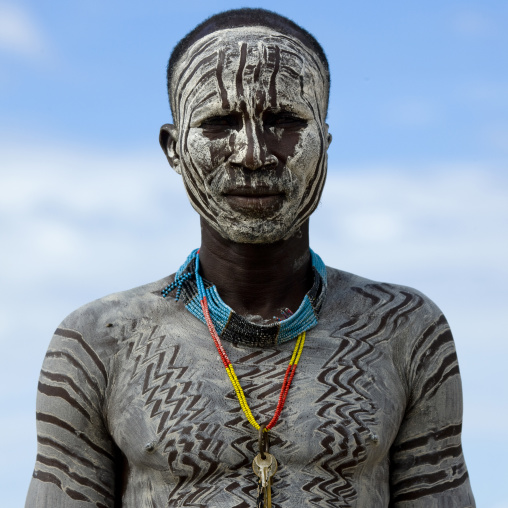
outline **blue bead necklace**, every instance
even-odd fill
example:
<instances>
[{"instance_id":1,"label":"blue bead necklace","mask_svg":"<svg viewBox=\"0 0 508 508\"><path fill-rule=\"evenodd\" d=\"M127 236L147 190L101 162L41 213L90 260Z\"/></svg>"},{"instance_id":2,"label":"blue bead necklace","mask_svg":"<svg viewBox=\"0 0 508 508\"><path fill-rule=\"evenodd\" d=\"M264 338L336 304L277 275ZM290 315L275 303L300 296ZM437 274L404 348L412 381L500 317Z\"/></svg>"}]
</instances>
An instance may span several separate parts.
<instances>
[{"instance_id":1,"label":"blue bead necklace","mask_svg":"<svg viewBox=\"0 0 508 508\"><path fill-rule=\"evenodd\" d=\"M193 315L206 324L200 301L206 296L209 312L217 334L223 339L252 346L262 346L280 344L293 339L303 332L313 328L317 323L317 319L326 295L327 281L326 267L319 256L310 249L314 278L313 285L294 314L275 323L265 325L255 324L234 312L219 296L216 286L202 278L199 272L199 253L197 248L188 257L176 273L174 281L161 291L162 296L166 297L176 289L175 300L182 300L185 306Z\"/></svg>"}]
</instances>

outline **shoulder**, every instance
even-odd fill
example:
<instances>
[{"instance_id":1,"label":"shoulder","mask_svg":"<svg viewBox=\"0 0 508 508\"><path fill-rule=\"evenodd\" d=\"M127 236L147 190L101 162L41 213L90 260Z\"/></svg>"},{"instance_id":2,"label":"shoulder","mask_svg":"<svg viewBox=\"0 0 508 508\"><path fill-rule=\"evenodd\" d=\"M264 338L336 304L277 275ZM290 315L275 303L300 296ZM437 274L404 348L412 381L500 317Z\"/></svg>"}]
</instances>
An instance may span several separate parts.
<instances>
[{"instance_id":1,"label":"shoulder","mask_svg":"<svg viewBox=\"0 0 508 508\"><path fill-rule=\"evenodd\" d=\"M392 352L394 361L406 373L410 371L414 374L419 363L424 359L435 358L435 354L443 354L454 350L453 338L446 319L439 307L428 297L416 289L402 285L376 281L331 268L327 268L328 280L328 291L325 304L322 311L323 317L331 322L338 333L374 344L387 344Z\"/></svg>"},{"instance_id":2,"label":"shoulder","mask_svg":"<svg viewBox=\"0 0 508 508\"><path fill-rule=\"evenodd\" d=\"M403 316L424 321L433 320L442 315L441 310L430 298L416 289L403 285L377 281L333 268L327 266L328 282L328 294L327 298L332 306L344 306L352 312L387 313L393 317L397 316L400 320Z\"/></svg>"},{"instance_id":3,"label":"shoulder","mask_svg":"<svg viewBox=\"0 0 508 508\"><path fill-rule=\"evenodd\" d=\"M61 326L72 326L77 327L82 330L86 330L90 327L107 327L126 320L131 320L146 314L155 313L159 310L164 307L164 300L161 296L161 291L163 287L173 280L174 274L160 280L131 289L111 294L88 303L77 309L64 319Z\"/></svg>"},{"instance_id":4,"label":"shoulder","mask_svg":"<svg viewBox=\"0 0 508 508\"><path fill-rule=\"evenodd\" d=\"M71 348L75 354L89 356L95 363L100 364L100 370L107 370L107 364L116 354L122 343L122 338L127 330L134 327L139 321L160 321L165 314L171 313L172 304L161 297L161 290L174 279L174 274L163 279L128 290L111 294L88 303L75 310L64 319L56 329L50 348L54 349Z\"/></svg>"}]
</instances>

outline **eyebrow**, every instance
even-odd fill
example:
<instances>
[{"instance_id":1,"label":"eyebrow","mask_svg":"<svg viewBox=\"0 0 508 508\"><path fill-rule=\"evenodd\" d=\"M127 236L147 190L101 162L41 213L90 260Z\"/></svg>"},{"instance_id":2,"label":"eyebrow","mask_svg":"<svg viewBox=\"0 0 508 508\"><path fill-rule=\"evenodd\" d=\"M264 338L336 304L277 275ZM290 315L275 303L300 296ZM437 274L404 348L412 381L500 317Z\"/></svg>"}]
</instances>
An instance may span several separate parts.
<instances>
[{"instance_id":1,"label":"eyebrow","mask_svg":"<svg viewBox=\"0 0 508 508\"><path fill-rule=\"evenodd\" d=\"M208 98L208 103L204 100L200 102L200 105L195 107L190 114L188 125L191 127L197 127L205 120L213 117L226 116L233 111L229 108L226 109L222 107L220 99L216 91L214 91ZM218 99L212 103L209 100L214 98Z\"/></svg>"}]
</instances>

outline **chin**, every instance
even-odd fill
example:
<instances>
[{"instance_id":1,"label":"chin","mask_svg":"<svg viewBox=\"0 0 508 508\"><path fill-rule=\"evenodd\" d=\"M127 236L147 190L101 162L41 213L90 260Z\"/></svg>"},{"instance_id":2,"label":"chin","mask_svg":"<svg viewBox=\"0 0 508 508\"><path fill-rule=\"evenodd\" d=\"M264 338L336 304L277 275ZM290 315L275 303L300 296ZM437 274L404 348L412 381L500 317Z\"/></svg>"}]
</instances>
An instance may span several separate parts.
<instances>
[{"instance_id":1,"label":"chin","mask_svg":"<svg viewBox=\"0 0 508 508\"><path fill-rule=\"evenodd\" d=\"M222 237L235 243L258 244L264 244L273 243L290 238L297 228L294 225L294 221L283 220L272 218L262 219L244 218L241 220L222 220L218 218L217 223L209 224L216 229Z\"/></svg>"}]
</instances>

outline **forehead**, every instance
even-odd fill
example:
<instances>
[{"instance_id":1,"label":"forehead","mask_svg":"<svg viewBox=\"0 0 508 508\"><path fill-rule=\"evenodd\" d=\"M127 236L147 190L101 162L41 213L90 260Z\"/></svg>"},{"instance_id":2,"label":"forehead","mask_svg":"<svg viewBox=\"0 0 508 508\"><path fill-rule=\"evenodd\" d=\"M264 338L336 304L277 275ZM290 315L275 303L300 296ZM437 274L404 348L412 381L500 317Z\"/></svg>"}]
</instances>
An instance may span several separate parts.
<instances>
[{"instance_id":1,"label":"forehead","mask_svg":"<svg viewBox=\"0 0 508 508\"><path fill-rule=\"evenodd\" d=\"M241 27L212 33L194 43L179 59L172 80L170 93L173 109L176 113L184 98L190 94L208 93L210 100L215 94L214 90L206 90L212 81L224 103L231 92L241 95L254 85L267 89L276 85L292 93L310 91L323 97L327 97L328 87L327 72L316 53L295 38L278 32L266 27Z\"/></svg>"}]
</instances>

